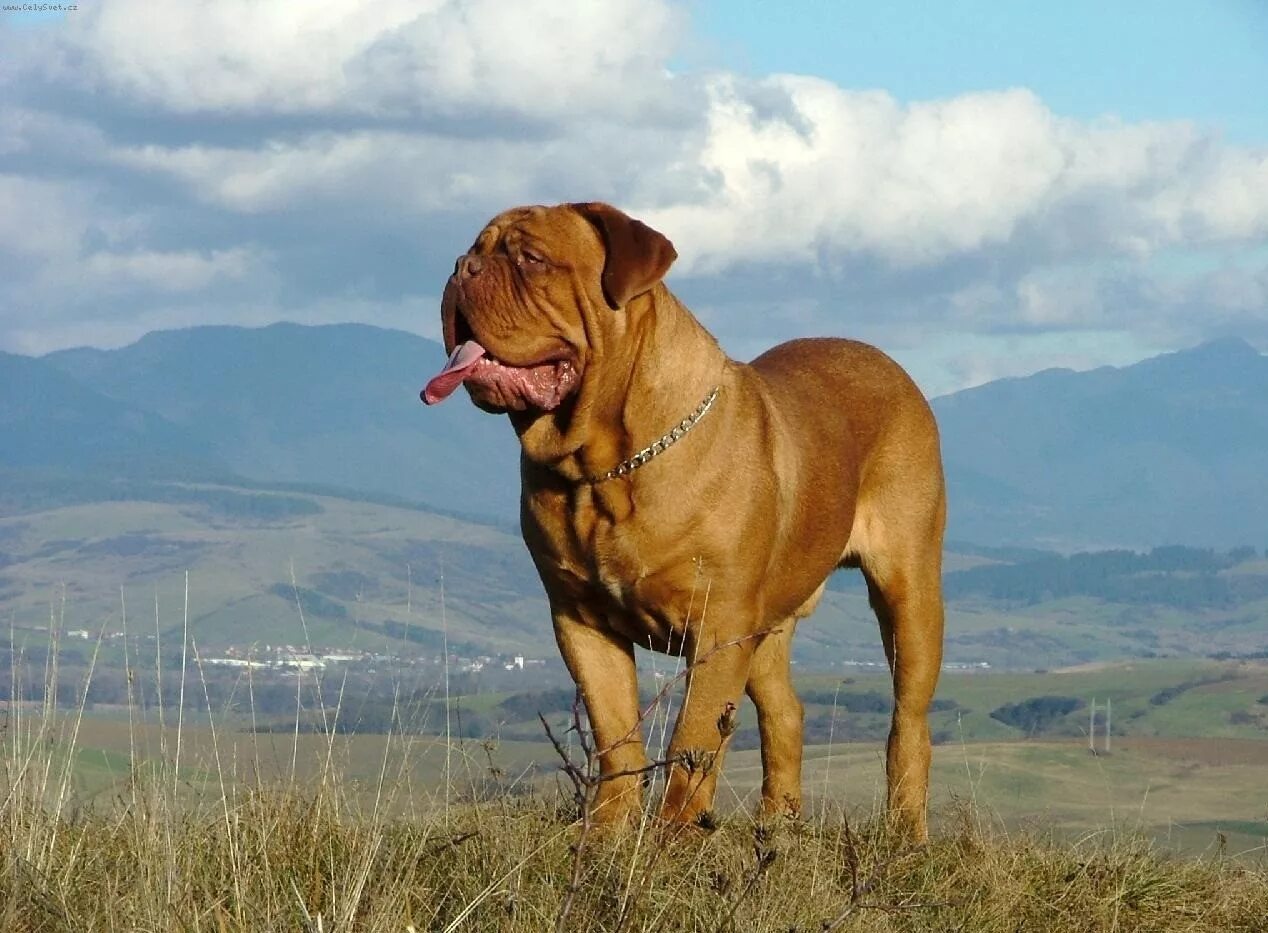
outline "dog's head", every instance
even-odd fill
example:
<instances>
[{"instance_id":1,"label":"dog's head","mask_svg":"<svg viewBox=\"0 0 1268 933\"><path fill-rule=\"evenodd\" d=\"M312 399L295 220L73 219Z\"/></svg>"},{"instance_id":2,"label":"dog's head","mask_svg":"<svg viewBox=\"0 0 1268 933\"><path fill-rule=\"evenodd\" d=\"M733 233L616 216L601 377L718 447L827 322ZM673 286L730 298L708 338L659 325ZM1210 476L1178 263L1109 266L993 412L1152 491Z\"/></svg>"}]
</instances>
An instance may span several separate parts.
<instances>
[{"instance_id":1,"label":"dog's head","mask_svg":"<svg viewBox=\"0 0 1268 933\"><path fill-rule=\"evenodd\" d=\"M672 244L661 234L609 205L597 202L511 209L497 216L482 231L469 251L459 258L445 288L442 304L442 326L448 362L421 393L425 403L438 403L464 383L476 405L489 412L555 410L577 391L593 364L596 349L614 329L615 316L656 286L677 256Z\"/></svg>"}]
</instances>

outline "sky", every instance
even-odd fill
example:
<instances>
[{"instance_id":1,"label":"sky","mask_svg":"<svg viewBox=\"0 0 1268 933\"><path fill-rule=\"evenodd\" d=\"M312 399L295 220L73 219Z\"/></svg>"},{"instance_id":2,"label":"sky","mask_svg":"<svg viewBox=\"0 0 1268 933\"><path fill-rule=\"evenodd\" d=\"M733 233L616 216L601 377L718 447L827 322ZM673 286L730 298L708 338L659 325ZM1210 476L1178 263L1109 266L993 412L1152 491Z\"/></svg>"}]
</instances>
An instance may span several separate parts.
<instances>
[{"instance_id":1,"label":"sky","mask_svg":"<svg viewBox=\"0 0 1268 933\"><path fill-rule=\"evenodd\" d=\"M34 355L73 345L123 346L150 330L208 324L362 322L437 336L443 278L489 216L515 204L606 199L666 233L680 254L666 281L739 359L780 341L804 335L851 336L877 344L901 360L930 395L1055 366L1119 365L1230 334L1268 350L1268 7L1263 0L1133 0L1039 4L955 0L940 4L733 0L361 0L187 0L181 3L80 0L72 11L0 12L0 350ZM439 363L420 359L420 379Z\"/></svg>"}]
</instances>

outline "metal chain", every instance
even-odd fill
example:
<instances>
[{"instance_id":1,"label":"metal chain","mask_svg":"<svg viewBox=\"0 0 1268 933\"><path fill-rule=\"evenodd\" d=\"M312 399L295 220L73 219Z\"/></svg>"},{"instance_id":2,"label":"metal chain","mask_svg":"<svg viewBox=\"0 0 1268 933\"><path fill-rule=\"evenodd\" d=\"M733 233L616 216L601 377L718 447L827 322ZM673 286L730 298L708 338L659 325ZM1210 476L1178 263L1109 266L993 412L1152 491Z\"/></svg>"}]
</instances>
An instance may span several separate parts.
<instances>
[{"instance_id":1,"label":"metal chain","mask_svg":"<svg viewBox=\"0 0 1268 933\"><path fill-rule=\"evenodd\" d=\"M586 480L594 485L625 475L642 466L671 446L688 433L704 416L711 408L719 393L721 387L714 387L697 408L663 436L605 473L590 477Z\"/></svg>"}]
</instances>

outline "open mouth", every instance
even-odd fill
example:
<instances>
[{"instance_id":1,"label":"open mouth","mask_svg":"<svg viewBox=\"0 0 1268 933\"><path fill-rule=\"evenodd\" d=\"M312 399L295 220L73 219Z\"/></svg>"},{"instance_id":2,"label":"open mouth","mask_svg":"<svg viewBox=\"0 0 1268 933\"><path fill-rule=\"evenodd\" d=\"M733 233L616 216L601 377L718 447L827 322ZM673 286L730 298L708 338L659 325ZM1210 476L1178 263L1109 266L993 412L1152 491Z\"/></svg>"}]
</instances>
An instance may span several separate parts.
<instances>
[{"instance_id":1,"label":"open mouth","mask_svg":"<svg viewBox=\"0 0 1268 933\"><path fill-rule=\"evenodd\" d=\"M450 396L461 384L466 383L476 396L478 401L495 408L521 410L532 408L548 411L557 407L577 384L577 372L571 354L563 349L527 365L517 366L500 361L475 339L465 321L459 317L455 322L455 347L442 369L426 385L421 394L422 399L427 405L437 404Z\"/></svg>"}]
</instances>

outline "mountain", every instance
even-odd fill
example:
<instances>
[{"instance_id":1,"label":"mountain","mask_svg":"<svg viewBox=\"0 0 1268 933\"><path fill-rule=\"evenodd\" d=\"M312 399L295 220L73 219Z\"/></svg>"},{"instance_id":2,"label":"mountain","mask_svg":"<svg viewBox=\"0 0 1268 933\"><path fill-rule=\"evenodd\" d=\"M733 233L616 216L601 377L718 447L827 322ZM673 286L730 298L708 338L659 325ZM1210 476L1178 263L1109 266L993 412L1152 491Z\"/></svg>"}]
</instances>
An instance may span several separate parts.
<instances>
[{"instance_id":1,"label":"mountain","mask_svg":"<svg viewBox=\"0 0 1268 933\"><path fill-rule=\"evenodd\" d=\"M26 473L51 469L95 474L106 473L126 474L136 478L214 478L228 476L228 468L216 455L212 445L143 406L111 398L88 387L45 361L0 352L0 468L7 473Z\"/></svg>"},{"instance_id":2,"label":"mountain","mask_svg":"<svg viewBox=\"0 0 1268 933\"><path fill-rule=\"evenodd\" d=\"M119 351L73 350L35 359L0 354L0 613L21 628L47 625L51 595L65 595L66 630L96 630L124 606L144 605L165 632L183 621L185 573L191 584L190 626L203 646L320 642L329 646L420 646L433 655L445 639L469 653L493 650L550 658L549 613L528 554L512 528L518 489L516 443L506 420L485 415L462 401L424 409L416 392L444 357L439 345L411 335L368 327L278 325L257 330L217 327L153 334ZM965 665L1055 666L1127 656L1261 652L1268 595L1268 560L1261 560L1268 513L1268 360L1241 341L1221 341L1118 369L1044 372L936 398L949 477L950 538L980 546L954 545L947 561L948 660ZM816 615L802 624L795 650L800 664L880 663L879 644L865 594L853 572L836 577ZM1173 542L1217 547L1257 546L1222 556L1182 549L1068 558L1025 548L1145 547Z\"/></svg>"},{"instance_id":3,"label":"mountain","mask_svg":"<svg viewBox=\"0 0 1268 933\"><path fill-rule=\"evenodd\" d=\"M505 419L490 417L462 404L425 409L418 398L419 389L445 360L442 346L409 333L358 325L307 326L278 324L258 329L219 326L151 333L132 345L116 350L76 349L49 354L43 361L114 401L152 412L209 444L215 456L243 477L266 483L305 483L389 495L486 518L513 522L518 515L518 446Z\"/></svg>"},{"instance_id":4,"label":"mountain","mask_svg":"<svg viewBox=\"0 0 1268 933\"><path fill-rule=\"evenodd\" d=\"M933 400L941 429L951 503L950 534L964 540L1065 549L1183 543L1216 546L1263 543L1268 537L1268 359L1243 340L1228 338L1120 368L1106 367L1087 372L1053 369L1023 378L1002 380Z\"/></svg>"},{"instance_id":5,"label":"mountain","mask_svg":"<svg viewBox=\"0 0 1268 933\"><path fill-rule=\"evenodd\" d=\"M0 467L33 466L118 472L134 479L140 470L168 469L187 478L225 470L258 483L317 485L397 498L508 524L517 517L518 463L516 441L505 419L486 415L461 401L425 409L417 391L445 356L439 344L407 333L359 325L311 327L280 323L266 328L208 327L153 333L122 350L65 350L40 359L1 357L0 425L6 426ZM1223 339L1125 367L1087 371L1049 370L1023 378L1003 380L935 399L950 487L950 539L986 544L1069 550L1181 543L1225 548L1268 541L1268 359L1243 340Z\"/></svg>"}]
</instances>

